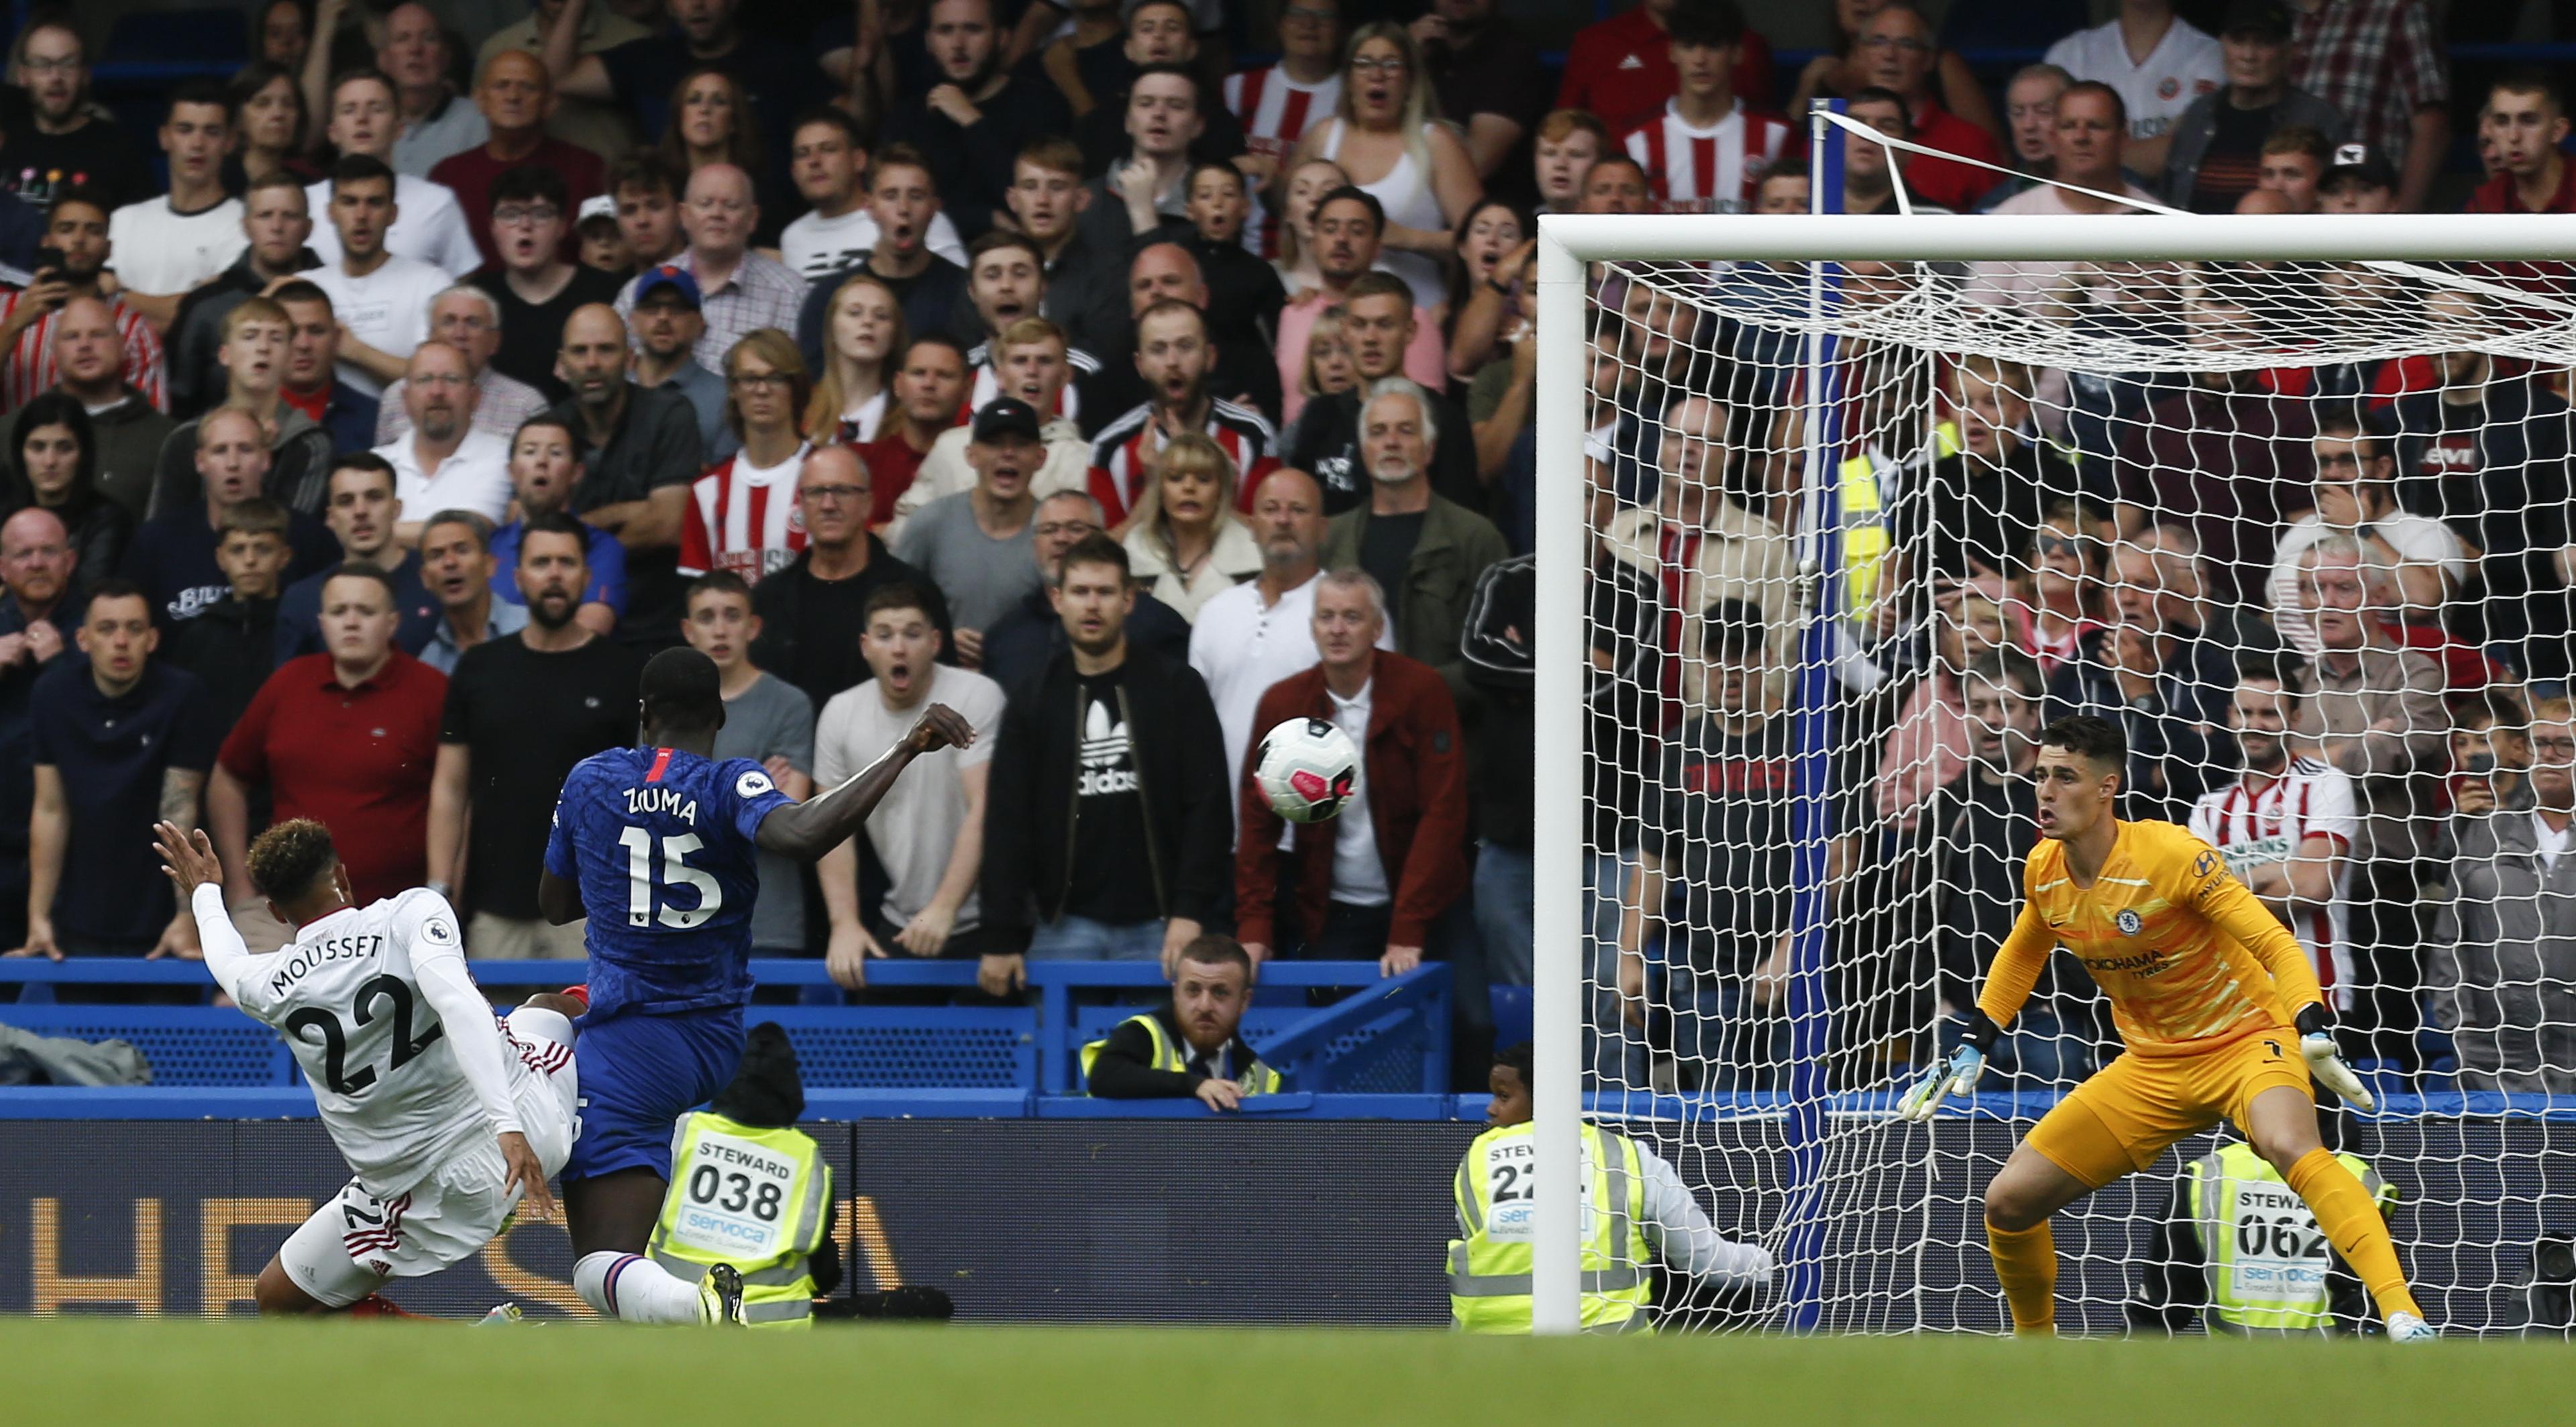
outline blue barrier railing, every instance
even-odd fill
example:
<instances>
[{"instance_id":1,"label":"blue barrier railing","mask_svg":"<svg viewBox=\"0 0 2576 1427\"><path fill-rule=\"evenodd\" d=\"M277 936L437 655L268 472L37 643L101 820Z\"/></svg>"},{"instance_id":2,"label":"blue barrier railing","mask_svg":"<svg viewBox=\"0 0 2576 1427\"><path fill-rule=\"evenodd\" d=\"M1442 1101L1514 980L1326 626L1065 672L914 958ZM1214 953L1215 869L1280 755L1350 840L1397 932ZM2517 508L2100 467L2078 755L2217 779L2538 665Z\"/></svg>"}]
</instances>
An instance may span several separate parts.
<instances>
[{"instance_id":1,"label":"blue barrier railing","mask_svg":"<svg viewBox=\"0 0 2576 1427\"><path fill-rule=\"evenodd\" d=\"M1065 1095L1079 1092L1079 1047L1165 992L1162 970L1153 963L1032 962L1027 969L1034 1006L845 1006L821 961L758 957L750 965L756 984L801 989L802 1005L754 1004L748 1018L786 1026L817 1090L856 1085L893 1094L946 1089ZM1448 968L1434 963L1389 980L1369 961L1271 962L1263 970L1244 1036L1283 1070L1292 1089L1317 1093L1435 1093L1447 1085L1451 982ZM0 959L0 986L16 982L22 994L15 1003L0 1002L0 1021L45 1034L126 1039L146 1054L170 1088L254 1088L297 1084L291 1058L264 1026L210 1004L215 988L199 962L104 959ZM965 990L976 984L974 962L889 960L870 963L872 988ZM477 983L489 989L550 989L581 980L586 964L576 961L473 961ZM200 1004L136 1006L58 1003L53 989L64 985L187 988ZM1309 1008L1313 992L1347 992L1334 1004Z\"/></svg>"},{"instance_id":2,"label":"blue barrier railing","mask_svg":"<svg viewBox=\"0 0 2576 1427\"><path fill-rule=\"evenodd\" d=\"M807 1119L819 1121L866 1119L1199 1119L1241 1115L1255 1118L1482 1122L1489 1097L1481 1094L1349 1094L1294 1091L1247 1100L1238 1112L1213 1112L1196 1100L1106 1101L1079 1095L1043 1095L1023 1089L842 1089L808 1089ZM234 1087L152 1086L103 1088L20 1087L0 1089L0 1120L107 1120L312 1119L316 1115L310 1091L300 1086ZM1610 1125L1647 1123L1686 1126L1786 1118L1786 1097L1769 1091L1722 1095L1653 1095L1640 1092L1586 1095L1585 1115ZM2389 1095L2370 1121L2462 1120L2576 1121L2576 1099L2475 1092ZM1990 1092L1945 1105L1942 1118L2029 1123L2058 1103L2055 1092ZM1884 1123L1892 1117L1893 1092L1852 1092L1830 1098L1828 1119L1844 1123Z\"/></svg>"}]
</instances>

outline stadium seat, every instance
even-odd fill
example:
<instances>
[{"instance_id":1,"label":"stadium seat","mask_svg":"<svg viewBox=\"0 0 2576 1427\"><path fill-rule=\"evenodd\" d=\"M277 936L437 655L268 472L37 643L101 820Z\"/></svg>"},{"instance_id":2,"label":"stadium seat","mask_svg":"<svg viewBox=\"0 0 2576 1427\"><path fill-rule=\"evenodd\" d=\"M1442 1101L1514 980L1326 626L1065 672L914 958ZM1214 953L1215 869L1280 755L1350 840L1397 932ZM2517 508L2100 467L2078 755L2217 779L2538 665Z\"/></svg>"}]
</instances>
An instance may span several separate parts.
<instances>
[{"instance_id":1,"label":"stadium seat","mask_svg":"<svg viewBox=\"0 0 2576 1427\"><path fill-rule=\"evenodd\" d=\"M267 1027L230 1008L171 1006L16 1005L0 1006L0 1021L39 1034L92 1041L121 1040L133 1045L151 1063L152 1083L163 1086L248 1087L282 1086L293 1083L293 1060L284 1042Z\"/></svg>"},{"instance_id":2,"label":"stadium seat","mask_svg":"<svg viewBox=\"0 0 2576 1427\"><path fill-rule=\"evenodd\" d=\"M756 1005L746 1014L748 1023L773 1022L784 1027L797 1054L806 1086L816 1088L924 1089L931 1088L1021 1088L1036 1082L1035 1012L1024 1008L799 1007Z\"/></svg>"},{"instance_id":3,"label":"stadium seat","mask_svg":"<svg viewBox=\"0 0 2576 1427\"><path fill-rule=\"evenodd\" d=\"M1945 47L1961 51L2042 48L2094 22L2085 0L1983 0L1977 4L1953 4L1941 25L1940 41Z\"/></svg>"},{"instance_id":4,"label":"stadium seat","mask_svg":"<svg viewBox=\"0 0 2576 1427\"><path fill-rule=\"evenodd\" d=\"M100 53L118 62L185 61L232 67L246 62L248 37L243 10L237 6L165 11L131 11L117 18Z\"/></svg>"},{"instance_id":5,"label":"stadium seat","mask_svg":"<svg viewBox=\"0 0 2576 1427\"><path fill-rule=\"evenodd\" d=\"M1489 988L1495 1048L1503 1049L1531 1041L1534 1035L1534 1010L1531 987L1496 985Z\"/></svg>"}]
</instances>

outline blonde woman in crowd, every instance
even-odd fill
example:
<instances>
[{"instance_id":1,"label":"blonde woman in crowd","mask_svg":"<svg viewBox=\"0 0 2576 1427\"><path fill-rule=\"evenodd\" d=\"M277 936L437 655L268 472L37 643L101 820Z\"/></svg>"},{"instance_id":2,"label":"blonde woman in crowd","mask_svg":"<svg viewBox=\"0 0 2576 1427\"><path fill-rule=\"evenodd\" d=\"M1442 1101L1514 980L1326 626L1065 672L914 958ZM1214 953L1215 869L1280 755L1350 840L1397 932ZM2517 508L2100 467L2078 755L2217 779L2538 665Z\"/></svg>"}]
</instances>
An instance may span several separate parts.
<instances>
[{"instance_id":1,"label":"blonde woman in crowd","mask_svg":"<svg viewBox=\"0 0 2576 1427\"><path fill-rule=\"evenodd\" d=\"M1192 622L1200 606L1218 593L1259 574L1263 564L1259 544L1234 510L1238 475L1230 459L1215 441L1200 433L1188 431L1167 441L1154 460L1154 475L1124 540L1137 584Z\"/></svg>"},{"instance_id":2,"label":"blonde woman in crowd","mask_svg":"<svg viewBox=\"0 0 2576 1427\"><path fill-rule=\"evenodd\" d=\"M1386 215L1381 263L1412 287L1416 307L1437 311L1447 298L1446 265L1455 249L1454 229L1483 194L1472 156L1452 126L1439 122L1432 83L1415 40L1404 27L1383 20L1359 28L1346 51L1337 117L1309 131L1294 155L1298 161L1320 157L1338 162L1354 183L1377 197Z\"/></svg>"}]
</instances>

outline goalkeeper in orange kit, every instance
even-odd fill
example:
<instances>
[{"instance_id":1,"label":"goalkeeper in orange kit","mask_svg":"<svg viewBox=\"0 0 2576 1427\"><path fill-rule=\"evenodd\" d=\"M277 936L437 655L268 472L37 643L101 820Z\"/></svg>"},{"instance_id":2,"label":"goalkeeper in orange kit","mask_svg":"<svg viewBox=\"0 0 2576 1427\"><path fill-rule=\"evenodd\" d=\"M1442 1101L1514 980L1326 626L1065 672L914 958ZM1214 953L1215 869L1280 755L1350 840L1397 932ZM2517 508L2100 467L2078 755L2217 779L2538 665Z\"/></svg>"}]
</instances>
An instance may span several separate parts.
<instances>
[{"instance_id":1,"label":"goalkeeper in orange kit","mask_svg":"<svg viewBox=\"0 0 2576 1427\"><path fill-rule=\"evenodd\" d=\"M2120 821L2112 813L2126 754L2123 732L2106 720L2078 715L2045 729L2034 775L2040 840L2026 858L2023 909L1994 961L1961 1048L1901 1097L1900 1118L1928 1121L1947 1095L1971 1093L1999 1029L2016 1015L2055 949L2069 948L2107 994L2127 1052L2077 1087L2035 1125L1985 1191L1985 1220L1994 1265L2019 1333L2053 1333L2056 1258L2048 1220L2055 1211L2154 1161L2172 1144L2227 1117L2297 1193L2376 1301L2392 1342L2424 1341L2435 1336L2410 1293L2387 1226L2367 1191L2320 1143L2310 1075L2362 1109L2373 1100L2337 1051L2312 963L2295 939L2229 871L2220 853L2179 826L2159 821Z\"/></svg>"}]
</instances>

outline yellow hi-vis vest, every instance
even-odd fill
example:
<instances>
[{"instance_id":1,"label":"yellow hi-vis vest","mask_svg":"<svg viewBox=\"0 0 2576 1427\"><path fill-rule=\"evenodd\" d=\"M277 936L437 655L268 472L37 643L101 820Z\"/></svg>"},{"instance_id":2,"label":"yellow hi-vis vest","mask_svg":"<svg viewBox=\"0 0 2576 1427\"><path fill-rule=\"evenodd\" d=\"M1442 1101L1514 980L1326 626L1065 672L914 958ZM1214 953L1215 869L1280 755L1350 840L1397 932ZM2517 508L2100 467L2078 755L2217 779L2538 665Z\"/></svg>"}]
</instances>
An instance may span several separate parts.
<instances>
[{"instance_id":1,"label":"yellow hi-vis vest","mask_svg":"<svg viewBox=\"0 0 2576 1427\"><path fill-rule=\"evenodd\" d=\"M2203 1251L2209 1306L2204 1316L2211 1331L2274 1334L2325 1332L2331 1320L2327 1282L2332 1249L2307 1205L2248 1143L2237 1140L2189 1164L2184 1171L2187 1208ZM2384 1216L2398 1194L2364 1161L2350 1154L2337 1154L2335 1160L2359 1179Z\"/></svg>"},{"instance_id":2,"label":"yellow hi-vis vest","mask_svg":"<svg viewBox=\"0 0 2576 1427\"><path fill-rule=\"evenodd\" d=\"M1183 1046L1172 1039L1157 1016L1148 1013L1130 1017L1124 1024L1143 1024L1151 1047L1150 1069L1175 1073L1186 1072L1190 1059ZM1237 1082L1243 1093L1249 1095L1279 1093L1282 1078L1275 1070L1256 1058L1241 1073ZM1089 1078L1094 1064L1107 1042L1105 1038L1085 1044L1080 1054L1080 1065L1087 1095Z\"/></svg>"},{"instance_id":3,"label":"yellow hi-vis vest","mask_svg":"<svg viewBox=\"0 0 2576 1427\"><path fill-rule=\"evenodd\" d=\"M1842 550L1845 580L1844 609L1856 618L1873 607L1893 542L1878 456L1866 454L1845 459L1839 467L1839 498Z\"/></svg>"},{"instance_id":4,"label":"yellow hi-vis vest","mask_svg":"<svg viewBox=\"0 0 2576 1427\"><path fill-rule=\"evenodd\" d=\"M828 1221L832 1174L813 1139L793 1128L753 1128L711 1112L693 1112L680 1119L673 1142L671 1185L647 1250L657 1265L693 1283L717 1262L731 1264L743 1275L745 1323L754 1327L809 1329L815 1288L808 1257L821 1246Z\"/></svg>"},{"instance_id":5,"label":"yellow hi-vis vest","mask_svg":"<svg viewBox=\"0 0 2576 1427\"><path fill-rule=\"evenodd\" d=\"M1470 1333L1531 1333L1537 1167L1532 1123L1488 1129L1471 1144L1457 1170L1455 1197L1461 1238L1450 1241L1449 1258L1453 1327ZM1643 1235L1644 1178L1635 1142L1587 1123L1580 1128L1585 1186L1582 1219L1580 1326L1586 1331L1651 1332L1646 1307L1651 1302L1650 1249Z\"/></svg>"}]
</instances>

